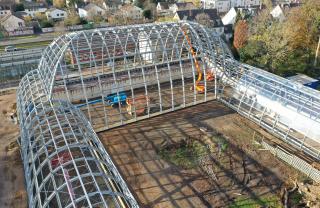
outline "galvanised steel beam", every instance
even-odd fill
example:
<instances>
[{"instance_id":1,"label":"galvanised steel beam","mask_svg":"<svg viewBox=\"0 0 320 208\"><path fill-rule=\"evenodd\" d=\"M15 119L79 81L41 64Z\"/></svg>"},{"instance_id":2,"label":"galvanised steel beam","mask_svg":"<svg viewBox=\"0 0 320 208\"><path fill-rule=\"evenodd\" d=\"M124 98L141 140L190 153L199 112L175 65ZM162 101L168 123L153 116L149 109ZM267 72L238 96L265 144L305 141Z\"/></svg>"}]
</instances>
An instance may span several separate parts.
<instances>
[{"instance_id":1,"label":"galvanised steel beam","mask_svg":"<svg viewBox=\"0 0 320 208\"><path fill-rule=\"evenodd\" d=\"M319 131L320 93L267 72L235 61L228 48L221 38L208 29L198 24L184 21L173 23L157 23L127 26L75 32L61 36L52 42L44 52L37 70L31 72L22 79L18 92L18 104L21 133L21 144L27 183L30 207L56 205L60 207L73 207L80 203L93 207L92 197L97 197L101 207L111 203L118 207L127 205L134 208L137 204L93 130L97 132L212 100L216 98L241 114L295 147L300 149L314 158L319 159ZM93 189L86 189L87 176ZM99 176L104 179L97 180L95 176Z\"/></svg>"}]
</instances>

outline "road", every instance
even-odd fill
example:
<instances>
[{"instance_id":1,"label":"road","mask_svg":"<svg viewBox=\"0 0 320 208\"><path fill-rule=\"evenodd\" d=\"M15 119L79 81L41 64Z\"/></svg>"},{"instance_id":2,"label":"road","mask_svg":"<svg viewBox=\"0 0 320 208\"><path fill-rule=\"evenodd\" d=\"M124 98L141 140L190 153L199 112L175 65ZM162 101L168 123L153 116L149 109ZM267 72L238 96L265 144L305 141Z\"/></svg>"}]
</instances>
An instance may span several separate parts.
<instances>
[{"instance_id":1,"label":"road","mask_svg":"<svg viewBox=\"0 0 320 208\"><path fill-rule=\"evenodd\" d=\"M30 38L21 38L9 40L4 40L0 41L0 46L3 46L14 45L28 43L34 43L46 41L50 41L57 37L57 35L50 33L46 34L42 34L35 37Z\"/></svg>"},{"instance_id":2,"label":"road","mask_svg":"<svg viewBox=\"0 0 320 208\"><path fill-rule=\"evenodd\" d=\"M36 68L40 60L42 53L44 49L43 47L38 47L40 48L36 48L18 51L7 53L0 53L0 89L4 89L10 87L17 87L21 78L27 73L32 70Z\"/></svg>"},{"instance_id":3,"label":"road","mask_svg":"<svg viewBox=\"0 0 320 208\"><path fill-rule=\"evenodd\" d=\"M33 48L35 49L31 49L18 51L7 53L0 53L0 69L7 67L21 65L29 64L34 63L38 63L40 58L41 58L42 52L45 49L43 48Z\"/></svg>"}]
</instances>

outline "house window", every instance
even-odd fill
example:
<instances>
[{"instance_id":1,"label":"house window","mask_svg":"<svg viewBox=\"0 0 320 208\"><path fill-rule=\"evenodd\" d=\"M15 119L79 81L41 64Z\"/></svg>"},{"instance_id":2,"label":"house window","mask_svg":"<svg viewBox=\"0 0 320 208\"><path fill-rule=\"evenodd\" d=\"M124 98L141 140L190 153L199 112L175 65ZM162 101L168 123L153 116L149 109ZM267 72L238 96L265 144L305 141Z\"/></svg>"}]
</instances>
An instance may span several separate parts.
<instances>
[{"instance_id":1,"label":"house window","mask_svg":"<svg viewBox=\"0 0 320 208\"><path fill-rule=\"evenodd\" d=\"M60 15L61 14L57 14L58 18Z\"/></svg>"},{"instance_id":2,"label":"house window","mask_svg":"<svg viewBox=\"0 0 320 208\"><path fill-rule=\"evenodd\" d=\"M21 27L23 26L22 22L18 22L18 26Z\"/></svg>"},{"instance_id":3,"label":"house window","mask_svg":"<svg viewBox=\"0 0 320 208\"><path fill-rule=\"evenodd\" d=\"M64 13L59 14L62 16L64 16Z\"/></svg>"}]
</instances>

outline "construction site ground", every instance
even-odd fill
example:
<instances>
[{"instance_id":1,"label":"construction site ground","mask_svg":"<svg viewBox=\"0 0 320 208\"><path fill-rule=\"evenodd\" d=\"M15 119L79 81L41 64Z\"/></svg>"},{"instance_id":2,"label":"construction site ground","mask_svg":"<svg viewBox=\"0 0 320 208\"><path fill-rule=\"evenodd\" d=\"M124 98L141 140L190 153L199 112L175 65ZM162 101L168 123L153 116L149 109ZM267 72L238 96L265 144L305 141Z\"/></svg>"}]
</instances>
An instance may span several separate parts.
<instances>
[{"instance_id":1,"label":"construction site ground","mask_svg":"<svg viewBox=\"0 0 320 208\"><path fill-rule=\"evenodd\" d=\"M3 95L0 96L0 207L27 208L27 199L24 182L24 175L22 162L18 145L17 145L16 141L19 135L19 130L18 125L13 123L10 118L10 114L12 109L12 105L16 102L16 95L14 90L12 90Z\"/></svg>"},{"instance_id":2,"label":"construction site ground","mask_svg":"<svg viewBox=\"0 0 320 208\"><path fill-rule=\"evenodd\" d=\"M241 204L252 203L252 207L262 207L268 200L273 207L282 207L280 200L284 187L292 186L293 181L302 177L297 171L282 162L269 152L257 146L253 138L253 131L272 139L273 137L253 123L216 101L212 101L207 103L188 108L121 127L112 129L98 134L129 187L142 207L196 207L230 207ZM171 162L163 159L159 153L163 145L169 143L175 144L187 138L198 139L207 137L210 132L217 132L222 134L228 142L228 147L222 155L212 154L209 162L214 173L214 177L202 169L201 165L191 168L185 168L175 165Z\"/></svg>"},{"instance_id":3,"label":"construction site ground","mask_svg":"<svg viewBox=\"0 0 320 208\"><path fill-rule=\"evenodd\" d=\"M251 122L243 118L217 101L212 101L207 103L188 108L121 127L112 129L98 134L119 170L141 206L148 207L228 207L234 204L258 203L263 204L266 200L273 201L277 208L281 190L286 186L292 186L292 182L301 175L266 151L257 147L253 141L253 132L258 131L269 138L273 137ZM13 123L9 116L12 110L12 104L16 102L16 93L12 91L0 96L0 207L27 207L27 199L22 162L16 140L19 134L18 125ZM178 143L186 138L197 139L206 138L210 133L216 131L224 135L228 142L228 148L218 157L216 153L212 153L211 161L215 178L209 176L200 167L183 168L163 159L158 152L165 143ZM303 186L304 192L320 193L319 187Z\"/></svg>"}]
</instances>

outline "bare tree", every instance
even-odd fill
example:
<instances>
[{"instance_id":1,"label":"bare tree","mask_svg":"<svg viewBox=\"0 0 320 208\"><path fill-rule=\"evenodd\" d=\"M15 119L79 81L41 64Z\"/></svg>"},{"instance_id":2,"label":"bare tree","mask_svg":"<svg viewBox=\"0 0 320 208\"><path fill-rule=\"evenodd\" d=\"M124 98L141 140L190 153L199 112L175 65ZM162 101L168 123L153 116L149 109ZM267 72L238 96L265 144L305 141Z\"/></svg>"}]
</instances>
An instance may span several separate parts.
<instances>
[{"instance_id":1,"label":"bare tree","mask_svg":"<svg viewBox=\"0 0 320 208\"><path fill-rule=\"evenodd\" d=\"M78 25L81 22L80 19L79 15L75 12L73 11L69 13L68 17L64 20L64 24L68 26Z\"/></svg>"},{"instance_id":2,"label":"bare tree","mask_svg":"<svg viewBox=\"0 0 320 208\"><path fill-rule=\"evenodd\" d=\"M64 22L62 21L58 22L57 22L54 27L54 31L58 33L59 34L63 34L66 30L65 25L64 27Z\"/></svg>"},{"instance_id":3,"label":"bare tree","mask_svg":"<svg viewBox=\"0 0 320 208\"><path fill-rule=\"evenodd\" d=\"M30 16L25 16L24 19L27 24L28 24L32 21L32 17Z\"/></svg>"},{"instance_id":4,"label":"bare tree","mask_svg":"<svg viewBox=\"0 0 320 208\"><path fill-rule=\"evenodd\" d=\"M53 0L53 6L59 8L64 8L66 5L66 1L64 0Z\"/></svg>"}]
</instances>

